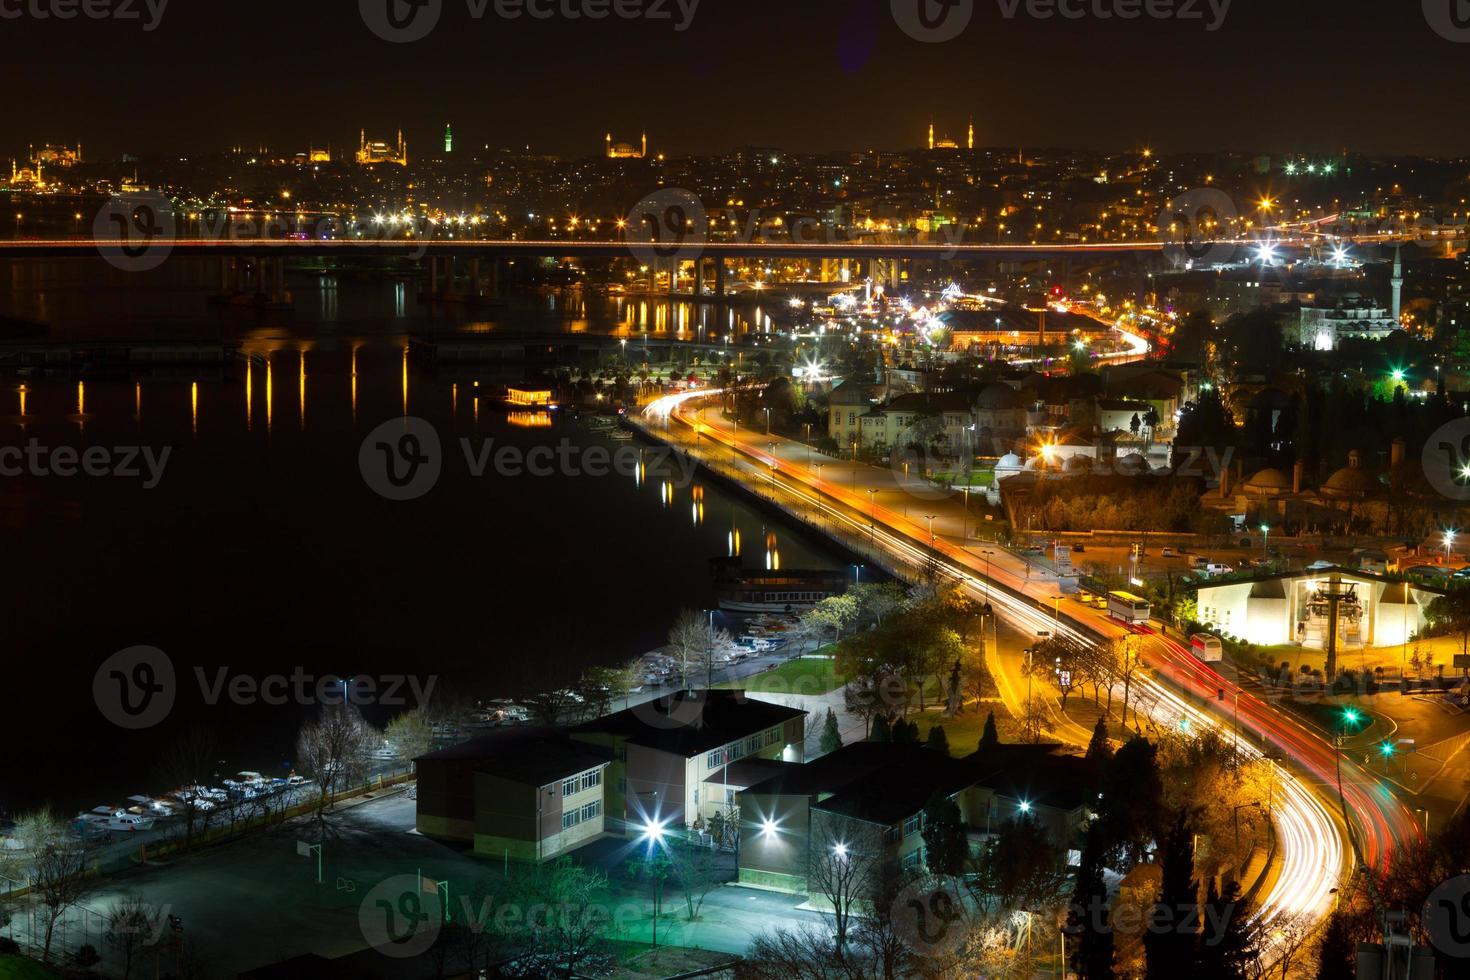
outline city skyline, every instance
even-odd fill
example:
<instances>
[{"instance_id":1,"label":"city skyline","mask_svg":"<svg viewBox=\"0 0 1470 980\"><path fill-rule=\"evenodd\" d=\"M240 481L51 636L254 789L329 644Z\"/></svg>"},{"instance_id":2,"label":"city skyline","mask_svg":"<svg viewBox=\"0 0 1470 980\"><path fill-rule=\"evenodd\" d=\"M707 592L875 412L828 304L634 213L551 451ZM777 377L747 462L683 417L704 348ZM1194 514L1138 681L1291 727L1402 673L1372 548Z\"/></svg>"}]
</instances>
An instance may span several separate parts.
<instances>
[{"instance_id":1,"label":"city skyline","mask_svg":"<svg viewBox=\"0 0 1470 980\"><path fill-rule=\"evenodd\" d=\"M4 20L9 36L26 40L9 53L12 72L38 89L13 107L10 130L41 142L88 142L103 156L198 152L201 146L316 144L354 130L325 120L324 106L354 106L357 125L390 133L402 124L411 143L434 146L446 119L456 123L458 147L525 145L557 155L574 154L604 132L651 133L661 151L677 154L718 152L738 145L771 145L795 152L916 146L931 115L958 134L973 116L980 146L1068 146L1113 150L1336 153L1346 145L1364 153L1470 154L1470 138L1438 124L1465 50L1422 17L1308 1L1284 10L1236 0L1213 31L1205 3L1204 20L1030 17L1025 6L978 3L966 31L946 43L924 43L904 34L886 3L819 0L795 10L703 0L681 32L678 7L666 3L667 20L497 19L491 7L478 19L460 3L445 4L437 29L416 43L393 44L376 37L349 3L305 10L268 0L243 18L211 8L165 3L156 22L22 17ZM59 42L100 55L61 71L52 53ZM126 85L110 83L119 50L127 52ZM1360 50L1371 37L1372 50L1346 61L1335 52ZM1300 65L1301 51L1324 52L1318 64ZM308 68L313 76L305 96L295 91ZM1094 93L1105 78L1109 101L1099 105ZM1241 51L1251 50L1251 71L1239 68ZM500 95L532 90L533 101Z\"/></svg>"}]
</instances>

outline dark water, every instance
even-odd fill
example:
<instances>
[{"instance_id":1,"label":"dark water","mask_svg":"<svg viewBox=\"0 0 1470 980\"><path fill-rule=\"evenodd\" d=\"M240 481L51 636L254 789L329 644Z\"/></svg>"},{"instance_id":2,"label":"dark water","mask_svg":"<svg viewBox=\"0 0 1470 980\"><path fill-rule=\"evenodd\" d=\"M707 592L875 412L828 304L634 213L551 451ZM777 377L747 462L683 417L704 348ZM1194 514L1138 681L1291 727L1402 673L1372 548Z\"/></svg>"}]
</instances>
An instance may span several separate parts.
<instances>
[{"instance_id":1,"label":"dark water","mask_svg":"<svg viewBox=\"0 0 1470 980\"><path fill-rule=\"evenodd\" d=\"M622 661L659 645L678 610L713 605L709 558L726 554L737 530L748 565L761 566L771 534L784 567L838 567L840 556L699 474L686 486L676 466L658 466L650 450L638 472L639 443L618 443L570 420L517 417L474 400L467 377L449 378L404 357L408 332L392 306L373 317L391 284L338 285L337 308L357 311L350 319L222 320L178 311L197 294L154 290L135 297L162 310L158 322L139 315L123 325L67 319L66 333L104 337L166 321L173 336L239 338L260 364L84 380L71 372L0 377L0 446L101 448L145 447L169 457L155 489L130 476L0 476L0 638L6 746L0 753L0 809L14 811L47 799L72 809L165 789L162 759L186 730L202 724L219 740L219 772L288 769L302 708L205 703L195 671L214 681L220 668L258 680L273 675L414 676L454 696L500 696L565 686L587 665ZM161 648L179 673L179 701L164 723L142 732L123 732L101 717L91 690L100 663L135 644ZM443 474L427 496L408 502L387 501L364 483L358 452L372 429L405 413L431 422L444 444ZM459 442L531 449L539 445L631 455L632 465L605 476L473 476ZM546 297L531 297L538 314L511 313L508 322L546 323ZM326 302L310 283L297 284L299 312ZM47 300L52 309L85 306L86 299L64 289ZM599 330L617 315L601 313L586 319Z\"/></svg>"}]
</instances>

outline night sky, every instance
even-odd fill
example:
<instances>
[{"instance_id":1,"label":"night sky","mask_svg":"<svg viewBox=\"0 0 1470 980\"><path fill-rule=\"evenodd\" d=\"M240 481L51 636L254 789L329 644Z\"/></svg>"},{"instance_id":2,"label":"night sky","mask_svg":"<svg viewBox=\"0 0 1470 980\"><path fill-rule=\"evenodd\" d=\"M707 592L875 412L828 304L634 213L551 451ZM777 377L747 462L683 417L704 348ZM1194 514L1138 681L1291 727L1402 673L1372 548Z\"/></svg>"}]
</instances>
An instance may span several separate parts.
<instances>
[{"instance_id":1,"label":"night sky","mask_svg":"<svg viewBox=\"0 0 1470 980\"><path fill-rule=\"evenodd\" d=\"M1470 46L1436 34L1418 0L1235 0L1216 32L1208 0L1197 0L1202 20L1035 20L1022 8L1009 20L1001 12L1012 0L974 0L974 19L959 39L937 44L914 41L897 27L889 0L701 0L689 30L676 33L677 0L662 0L672 20L502 20L491 10L475 21L464 0L446 0L437 29L419 43L389 44L370 33L354 0L169 0L157 29L146 33L144 0L111 0L135 4L142 21L0 19L7 120L0 152L18 155L29 142L84 143L89 158L162 152L213 152L237 143L297 151L314 142L349 149L362 126L389 136L402 125L413 150L437 150L445 122L453 122L459 147L521 147L568 155L597 152L606 129L632 141L646 128L656 151L702 153L753 143L799 151L917 146L933 113L940 130L960 139L972 113L980 146L1070 146L1102 149L1239 150L1449 155L1470 153L1470 131L1458 123L1470 70ZM0 0L5 14L55 0ZM1449 8L1460 0L1425 0Z\"/></svg>"}]
</instances>

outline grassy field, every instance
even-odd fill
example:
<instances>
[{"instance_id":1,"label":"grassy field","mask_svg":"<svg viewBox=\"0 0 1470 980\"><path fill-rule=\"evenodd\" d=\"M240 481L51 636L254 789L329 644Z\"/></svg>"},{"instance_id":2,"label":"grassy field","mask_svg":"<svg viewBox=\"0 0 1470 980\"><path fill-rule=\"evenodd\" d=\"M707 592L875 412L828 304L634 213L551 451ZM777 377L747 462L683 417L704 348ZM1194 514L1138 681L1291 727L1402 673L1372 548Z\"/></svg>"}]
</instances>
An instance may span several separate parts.
<instances>
[{"instance_id":1,"label":"grassy field","mask_svg":"<svg viewBox=\"0 0 1470 980\"><path fill-rule=\"evenodd\" d=\"M44 968L38 963L20 956L8 955L0 955L0 980L54 980L55 974Z\"/></svg>"},{"instance_id":2,"label":"grassy field","mask_svg":"<svg viewBox=\"0 0 1470 980\"><path fill-rule=\"evenodd\" d=\"M846 678L838 676L834 659L823 656L806 656L782 664L770 671L734 682L728 682L717 686L725 688L738 688L753 692L771 694L819 695L836 690L846 682Z\"/></svg>"}]
</instances>

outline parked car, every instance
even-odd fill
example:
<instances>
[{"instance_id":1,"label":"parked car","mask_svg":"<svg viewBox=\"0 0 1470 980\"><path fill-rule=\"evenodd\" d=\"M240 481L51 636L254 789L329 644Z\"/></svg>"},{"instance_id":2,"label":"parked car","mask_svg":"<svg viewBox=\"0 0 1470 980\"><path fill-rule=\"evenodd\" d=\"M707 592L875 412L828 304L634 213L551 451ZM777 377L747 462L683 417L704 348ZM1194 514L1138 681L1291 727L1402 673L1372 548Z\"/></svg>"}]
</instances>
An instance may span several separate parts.
<instances>
[{"instance_id":1,"label":"parked car","mask_svg":"<svg viewBox=\"0 0 1470 980\"><path fill-rule=\"evenodd\" d=\"M1174 548L1170 547L1164 547L1161 552L1161 557L1169 558L1178 557L1178 554Z\"/></svg>"},{"instance_id":2,"label":"parked car","mask_svg":"<svg viewBox=\"0 0 1470 980\"><path fill-rule=\"evenodd\" d=\"M1210 562L1205 567L1204 571L1210 576L1215 576L1228 574L1234 571L1232 567L1224 563Z\"/></svg>"}]
</instances>

